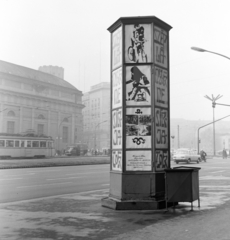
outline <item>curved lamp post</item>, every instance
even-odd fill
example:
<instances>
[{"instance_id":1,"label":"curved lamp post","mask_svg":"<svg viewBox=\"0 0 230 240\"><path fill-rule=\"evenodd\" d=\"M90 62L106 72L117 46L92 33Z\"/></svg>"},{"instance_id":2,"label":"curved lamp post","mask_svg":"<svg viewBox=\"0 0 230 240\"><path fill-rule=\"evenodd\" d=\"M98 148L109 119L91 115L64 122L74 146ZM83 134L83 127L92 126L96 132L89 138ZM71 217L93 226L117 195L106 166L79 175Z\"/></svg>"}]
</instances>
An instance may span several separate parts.
<instances>
[{"instance_id":1,"label":"curved lamp post","mask_svg":"<svg viewBox=\"0 0 230 240\"><path fill-rule=\"evenodd\" d=\"M207 50L197 47L191 47L192 50L200 52L207 52L218 55L222 57L227 58L229 61L230 59L230 58L224 55L214 52Z\"/></svg>"},{"instance_id":2,"label":"curved lamp post","mask_svg":"<svg viewBox=\"0 0 230 240\"><path fill-rule=\"evenodd\" d=\"M214 156L216 155L215 152L216 154L215 147L215 116L214 111L216 103L216 101L222 97L222 95L219 95L215 97L214 98L213 93L211 97L210 97L206 95L204 97L209 100L212 101L213 113L213 152Z\"/></svg>"},{"instance_id":3,"label":"curved lamp post","mask_svg":"<svg viewBox=\"0 0 230 240\"><path fill-rule=\"evenodd\" d=\"M213 101L212 102L213 112L213 143L214 157L215 155L215 123L214 114L214 110L216 103L217 100L223 96L218 95L216 98L212 95L212 98L211 98L206 95L205 97L209 100ZM206 52L221 56L221 57L228 58L226 59L230 60L230 58L222 54L215 52L204 49L197 47L191 47L192 50L200 52Z\"/></svg>"}]
</instances>

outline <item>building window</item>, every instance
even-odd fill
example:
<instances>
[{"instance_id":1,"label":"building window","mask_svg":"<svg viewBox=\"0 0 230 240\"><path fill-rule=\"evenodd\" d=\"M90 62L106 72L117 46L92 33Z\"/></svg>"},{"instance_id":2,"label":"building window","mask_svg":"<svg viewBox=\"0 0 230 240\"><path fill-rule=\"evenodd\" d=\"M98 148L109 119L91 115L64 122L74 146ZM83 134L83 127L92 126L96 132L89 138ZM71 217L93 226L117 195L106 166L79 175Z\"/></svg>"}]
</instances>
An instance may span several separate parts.
<instances>
[{"instance_id":1,"label":"building window","mask_svg":"<svg viewBox=\"0 0 230 240\"><path fill-rule=\"evenodd\" d=\"M44 125L42 124L38 124L37 129L38 127L37 131L38 135L43 135L44 133Z\"/></svg>"},{"instance_id":2,"label":"building window","mask_svg":"<svg viewBox=\"0 0 230 240\"><path fill-rule=\"evenodd\" d=\"M14 121L7 121L7 133L14 133L15 123Z\"/></svg>"},{"instance_id":3,"label":"building window","mask_svg":"<svg viewBox=\"0 0 230 240\"><path fill-rule=\"evenodd\" d=\"M7 116L11 117L15 117L15 115L14 111L9 111L7 115Z\"/></svg>"},{"instance_id":4,"label":"building window","mask_svg":"<svg viewBox=\"0 0 230 240\"><path fill-rule=\"evenodd\" d=\"M38 119L45 119L45 117L41 114L39 114Z\"/></svg>"},{"instance_id":5,"label":"building window","mask_svg":"<svg viewBox=\"0 0 230 240\"><path fill-rule=\"evenodd\" d=\"M63 138L62 138L64 143L67 143L68 141L68 127L64 126L63 129Z\"/></svg>"}]
</instances>

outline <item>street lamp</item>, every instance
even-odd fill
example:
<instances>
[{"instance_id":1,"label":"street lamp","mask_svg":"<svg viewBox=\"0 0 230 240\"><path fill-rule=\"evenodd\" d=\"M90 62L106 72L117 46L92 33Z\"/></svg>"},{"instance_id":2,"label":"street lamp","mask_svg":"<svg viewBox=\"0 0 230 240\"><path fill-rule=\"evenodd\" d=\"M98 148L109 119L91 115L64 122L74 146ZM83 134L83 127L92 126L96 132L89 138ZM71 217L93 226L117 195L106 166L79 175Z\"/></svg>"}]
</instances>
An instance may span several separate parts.
<instances>
[{"instance_id":1,"label":"street lamp","mask_svg":"<svg viewBox=\"0 0 230 240\"><path fill-rule=\"evenodd\" d=\"M212 98L211 98L206 95L205 97L210 100L212 101L213 113L213 141L214 155L215 157L215 126L214 121L215 123L214 116L214 109L216 104L216 100L217 100L223 96L218 95L215 99L212 94ZM221 56L221 57L228 58L226 59L230 60L230 58L222 54L221 54L211 51L197 47L191 47L192 50L200 52L206 52Z\"/></svg>"},{"instance_id":2,"label":"street lamp","mask_svg":"<svg viewBox=\"0 0 230 240\"><path fill-rule=\"evenodd\" d=\"M214 52L207 50L197 47L191 47L192 50L200 52L207 52L218 55L222 57L226 58L230 60L230 58L224 55Z\"/></svg>"},{"instance_id":3,"label":"street lamp","mask_svg":"<svg viewBox=\"0 0 230 240\"><path fill-rule=\"evenodd\" d=\"M100 122L95 126L95 133L94 144L95 156L96 154L96 128L101 124L105 122L107 122L107 120Z\"/></svg>"},{"instance_id":4,"label":"street lamp","mask_svg":"<svg viewBox=\"0 0 230 240\"><path fill-rule=\"evenodd\" d=\"M198 128L197 144L198 150L198 155L199 153L199 143L200 145L199 133L200 129L214 123L215 122L211 122L211 123L206 124ZM228 115L215 121L216 122L217 122L228 117L230 117L230 115Z\"/></svg>"},{"instance_id":5,"label":"street lamp","mask_svg":"<svg viewBox=\"0 0 230 240\"><path fill-rule=\"evenodd\" d=\"M219 95L215 97L214 98L213 93L211 97L210 97L206 95L204 97L209 100L212 101L213 113L213 152L214 156L216 155L215 152L216 154L215 149L215 116L214 111L216 103L216 101L222 97L222 95Z\"/></svg>"}]
</instances>

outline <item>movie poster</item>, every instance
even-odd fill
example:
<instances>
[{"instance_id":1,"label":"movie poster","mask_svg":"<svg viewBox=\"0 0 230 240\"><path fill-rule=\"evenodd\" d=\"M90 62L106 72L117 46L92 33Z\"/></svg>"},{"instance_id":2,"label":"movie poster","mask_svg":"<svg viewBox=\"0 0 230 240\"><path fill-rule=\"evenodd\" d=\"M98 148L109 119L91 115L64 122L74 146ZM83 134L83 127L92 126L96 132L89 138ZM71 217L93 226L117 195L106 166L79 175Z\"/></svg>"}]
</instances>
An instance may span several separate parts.
<instances>
[{"instance_id":1,"label":"movie poster","mask_svg":"<svg viewBox=\"0 0 230 240\"><path fill-rule=\"evenodd\" d=\"M151 28L151 24L135 24L131 25L126 25L125 28L125 62L128 63L145 63L152 62L152 53Z\"/></svg>"},{"instance_id":2,"label":"movie poster","mask_svg":"<svg viewBox=\"0 0 230 240\"><path fill-rule=\"evenodd\" d=\"M127 108L126 111L126 148L151 148L151 144L152 126L151 108Z\"/></svg>"},{"instance_id":3,"label":"movie poster","mask_svg":"<svg viewBox=\"0 0 230 240\"><path fill-rule=\"evenodd\" d=\"M126 171L151 171L152 167L151 160L151 151L146 151L142 150L144 151L126 151Z\"/></svg>"},{"instance_id":4,"label":"movie poster","mask_svg":"<svg viewBox=\"0 0 230 240\"><path fill-rule=\"evenodd\" d=\"M149 66L130 66L126 67L126 105L130 106L131 105L151 105L151 67Z\"/></svg>"}]
</instances>

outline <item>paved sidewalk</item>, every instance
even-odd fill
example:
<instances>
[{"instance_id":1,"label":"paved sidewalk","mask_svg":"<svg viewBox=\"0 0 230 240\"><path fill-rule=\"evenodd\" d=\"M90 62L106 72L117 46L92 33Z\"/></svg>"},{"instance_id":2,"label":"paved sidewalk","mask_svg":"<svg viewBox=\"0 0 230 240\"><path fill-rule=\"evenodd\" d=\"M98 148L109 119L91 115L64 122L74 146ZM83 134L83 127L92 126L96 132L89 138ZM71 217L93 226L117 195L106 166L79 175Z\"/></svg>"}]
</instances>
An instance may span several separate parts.
<instances>
[{"instance_id":1,"label":"paved sidewalk","mask_svg":"<svg viewBox=\"0 0 230 240\"><path fill-rule=\"evenodd\" d=\"M102 197L108 196L108 189L103 190L48 198L0 205L0 240L23 240L27 239L32 240L52 240L99 239L124 239L137 240L141 239L166 240L184 240L188 239L207 240L230 240L230 200L226 199L225 203L216 208L215 201L210 203L206 203L204 197L201 201L201 208L197 208L197 202L194 202L194 211L190 212L190 204L183 204L177 207L175 211L171 208L167 213L165 210L149 211L116 211L102 207L100 201Z\"/></svg>"}]
</instances>

